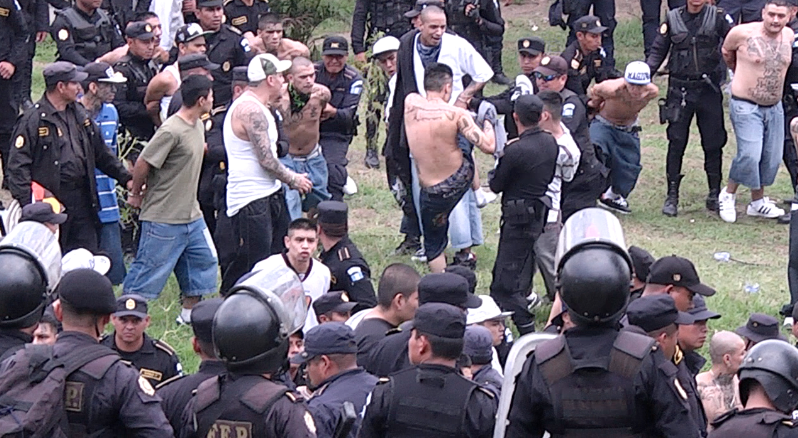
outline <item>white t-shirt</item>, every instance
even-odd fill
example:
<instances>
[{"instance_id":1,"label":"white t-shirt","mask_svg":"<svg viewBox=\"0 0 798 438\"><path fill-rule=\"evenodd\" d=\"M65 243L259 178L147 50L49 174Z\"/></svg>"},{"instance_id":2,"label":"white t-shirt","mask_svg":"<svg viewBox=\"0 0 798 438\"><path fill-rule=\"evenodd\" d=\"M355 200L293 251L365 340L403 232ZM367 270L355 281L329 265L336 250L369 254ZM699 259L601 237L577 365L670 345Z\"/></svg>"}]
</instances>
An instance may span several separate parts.
<instances>
[{"instance_id":1,"label":"white t-shirt","mask_svg":"<svg viewBox=\"0 0 798 438\"><path fill-rule=\"evenodd\" d=\"M319 261L311 258L308 273L298 273L299 277L302 282L305 296L310 298L308 306L308 311L305 324L302 331L306 332L318 324L315 312L312 306L313 301L329 291L331 279L331 274L329 268ZM274 254L266 259L260 261L254 265L252 271L269 270L285 266L293 270L293 267L289 264L286 254Z\"/></svg>"},{"instance_id":2,"label":"white t-shirt","mask_svg":"<svg viewBox=\"0 0 798 438\"><path fill-rule=\"evenodd\" d=\"M548 215L548 223L555 222L558 220L561 201L562 181L569 182L574 178L579 162L581 156L581 152L570 133L563 123L560 123L561 128L565 134L556 140L559 147L554 176L547 189L547 196L552 200L552 207Z\"/></svg>"}]
</instances>

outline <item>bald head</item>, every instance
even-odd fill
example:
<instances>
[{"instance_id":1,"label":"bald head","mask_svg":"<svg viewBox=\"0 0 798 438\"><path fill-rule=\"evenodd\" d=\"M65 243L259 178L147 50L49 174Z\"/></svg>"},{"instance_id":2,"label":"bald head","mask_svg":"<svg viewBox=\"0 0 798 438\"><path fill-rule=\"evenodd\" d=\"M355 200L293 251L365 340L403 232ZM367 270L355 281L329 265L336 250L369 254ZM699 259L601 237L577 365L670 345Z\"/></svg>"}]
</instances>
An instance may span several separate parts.
<instances>
[{"instance_id":1,"label":"bald head","mask_svg":"<svg viewBox=\"0 0 798 438\"><path fill-rule=\"evenodd\" d=\"M301 56L297 56L292 61L292 65L289 71L291 74L295 73L297 69L301 69L303 67L313 66L313 63L307 58Z\"/></svg>"},{"instance_id":2,"label":"bald head","mask_svg":"<svg viewBox=\"0 0 798 438\"><path fill-rule=\"evenodd\" d=\"M709 351L710 357L713 363L718 363L723 361L724 355L730 354L734 354L745 348L745 342L742 337L730 331L719 331L713 335L710 341Z\"/></svg>"},{"instance_id":3,"label":"bald head","mask_svg":"<svg viewBox=\"0 0 798 438\"><path fill-rule=\"evenodd\" d=\"M424 8L421 12L420 16L422 23L426 23L430 21L430 19L439 18L442 14L445 18L445 14L444 10L437 6L433 5L429 5Z\"/></svg>"}]
</instances>

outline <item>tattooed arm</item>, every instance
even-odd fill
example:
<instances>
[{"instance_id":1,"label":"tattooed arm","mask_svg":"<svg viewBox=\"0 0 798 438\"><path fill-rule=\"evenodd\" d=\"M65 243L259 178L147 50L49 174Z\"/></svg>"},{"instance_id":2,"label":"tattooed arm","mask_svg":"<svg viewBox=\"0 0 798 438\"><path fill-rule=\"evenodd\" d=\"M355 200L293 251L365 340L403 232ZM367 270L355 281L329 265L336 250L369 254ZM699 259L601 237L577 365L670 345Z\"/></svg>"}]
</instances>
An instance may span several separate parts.
<instances>
[{"instance_id":1,"label":"tattooed arm","mask_svg":"<svg viewBox=\"0 0 798 438\"><path fill-rule=\"evenodd\" d=\"M320 103L320 107L324 108L329 102L331 98L331 94L330 90L326 86L319 84L315 84L312 92L312 96L318 98Z\"/></svg>"},{"instance_id":2,"label":"tattooed arm","mask_svg":"<svg viewBox=\"0 0 798 438\"><path fill-rule=\"evenodd\" d=\"M736 50L739 48L741 39L741 32L738 27L733 27L729 32L723 42L722 51L723 58L727 66L734 72L736 68L737 55Z\"/></svg>"},{"instance_id":3,"label":"tattooed arm","mask_svg":"<svg viewBox=\"0 0 798 438\"><path fill-rule=\"evenodd\" d=\"M456 99L455 106L466 109L471 98L480 90L485 86L485 82L480 82L472 81L463 91Z\"/></svg>"},{"instance_id":4,"label":"tattooed arm","mask_svg":"<svg viewBox=\"0 0 798 438\"><path fill-rule=\"evenodd\" d=\"M482 130L478 127L469 113L462 111L459 116L457 124L459 132L471 143L487 154L492 154L495 150L495 136L492 124L487 120L484 122Z\"/></svg>"}]
</instances>

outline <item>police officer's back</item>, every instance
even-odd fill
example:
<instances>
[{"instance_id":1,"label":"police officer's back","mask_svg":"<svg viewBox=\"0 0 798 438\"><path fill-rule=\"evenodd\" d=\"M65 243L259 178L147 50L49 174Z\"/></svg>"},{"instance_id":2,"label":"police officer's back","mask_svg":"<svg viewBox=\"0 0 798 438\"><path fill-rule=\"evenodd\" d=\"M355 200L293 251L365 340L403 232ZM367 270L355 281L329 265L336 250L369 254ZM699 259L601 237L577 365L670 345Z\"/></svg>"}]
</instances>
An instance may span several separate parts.
<instances>
[{"instance_id":1,"label":"police officer's back","mask_svg":"<svg viewBox=\"0 0 798 438\"><path fill-rule=\"evenodd\" d=\"M466 318L462 310L452 305L440 303L427 303L419 307L415 315L411 336L408 342L408 352L411 361L415 366L382 379L375 389L366 410L359 436L363 438L388 436L394 437L492 437L498 401L491 392L459 374L454 365L462 352Z\"/></svg>"},{"instance_id":2,"label":"police officer's back","mask_svg":"<svg viewBox=\"0 0 798 438\"><path fill-rule=\"evenodd\" d=\"M114 64L114 69L122 74L128 81L120 85L114 99L114 104L118 111L120 124L136 138L142 140L149 140L155 132L155 126L144 102L147 86L157 73L156 69L151 65L151 60L155 46L153 28L148 22L132 22L126 27L125 32L129 47L127 54Z\"/></svg>"},{"instance_id":3,"label":"police officer's back","mask_svg":"<svg viewBox=\"0 0 798 438\"><path fill-rule=\"evenodd\" d=\"M778 340L768 340L754 346L746 355L738 372L740 380L739 386L740 396L744 406L743 410L734 409L715 420L712 424L714 430L708 435L712 438L762 438L798 436L798 430L793 423L792 413L798 406L798 352L790 343Z\"/></svg>"},{"instance_id":4,"label":"police officer's back","mask_svg":"<svg viewBox=\"0 0 798 438\"><path fill-rule=\"evenodd\" d=\"M95 6L96 2L89 0L77 0L73 6L57 12L51 28L51 33L58 51L56 60L67 61L80 66L86 65L112 50L125 44L122 37L120 30L106 11Z\"/></svg>"}]
</instances>

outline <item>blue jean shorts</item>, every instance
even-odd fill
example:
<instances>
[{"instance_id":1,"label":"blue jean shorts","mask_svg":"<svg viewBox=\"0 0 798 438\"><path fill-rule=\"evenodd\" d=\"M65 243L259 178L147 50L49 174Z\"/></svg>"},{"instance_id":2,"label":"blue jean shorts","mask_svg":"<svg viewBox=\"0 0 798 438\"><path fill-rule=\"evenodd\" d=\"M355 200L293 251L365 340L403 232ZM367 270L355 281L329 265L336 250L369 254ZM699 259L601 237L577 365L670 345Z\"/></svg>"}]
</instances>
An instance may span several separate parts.
<instances>
[{"instance_id":1,"label":"blue jean shorts","mask_svg":"<svg viewBox=\"0 0 798 438\"><path fill-rule=\"evenodd\" d=\"M331 196L327 189L328 179L328 169L326 161L321 152L320 146L318 146L308 155L312 158L300 157L295 157L289 154L279 160L289 169L300 174L307 174L313 185L312 192L303 198L297 190L291 189L284 183L286 204L291 221L292 220L302 217L302 212L314 207L320 202L324 200L329 200Z\"/></svg>"},{"instance_id":2,"label":"blue jean shorts","mask_svg":"<svg viewBox=\"0 0 798 438\"><path fill-rule=\"evenodd\" d=\"M750 101L731 97L730 102L730 116L737 143L737 153L732 162L728 177L735 182L756 190L774 183L782 159L784 143L784 114L781 102L769 107L760 106Z\"/></svg>"},{"instance_id":3,"label":"blue jean shorts","mask_svg":"<svg viewBox=\"0 0 798 438\"><path fill-rule=\"evenodd\" d=\"M424 249L428 260L432 260L443 253L448 244L449 216L452 211L461 200L466 192L470 190L470 186L474 175L474 164L470 160L470 156L464 156L462 165L456 172L445 180L435 185L428 187L421 187L420 192L420 210Z\"/></svg>"},{"instance_id":4,"label":"blue jean shorts","mask_svg":"<svg viewBox=\"0 0 798 438\"><path fill-rule=\"evenodd\" d=\"M136 256L124 281L124 294L135 293L149 300L154 300L160 295L171 273L175 273L182 295L192 297L208 295L217 292L218 261L215 248L210 234L203 219L202 218L187 224L168 224L145 221L141 221L141 238Z\"/></svg>"}]
</instances>

